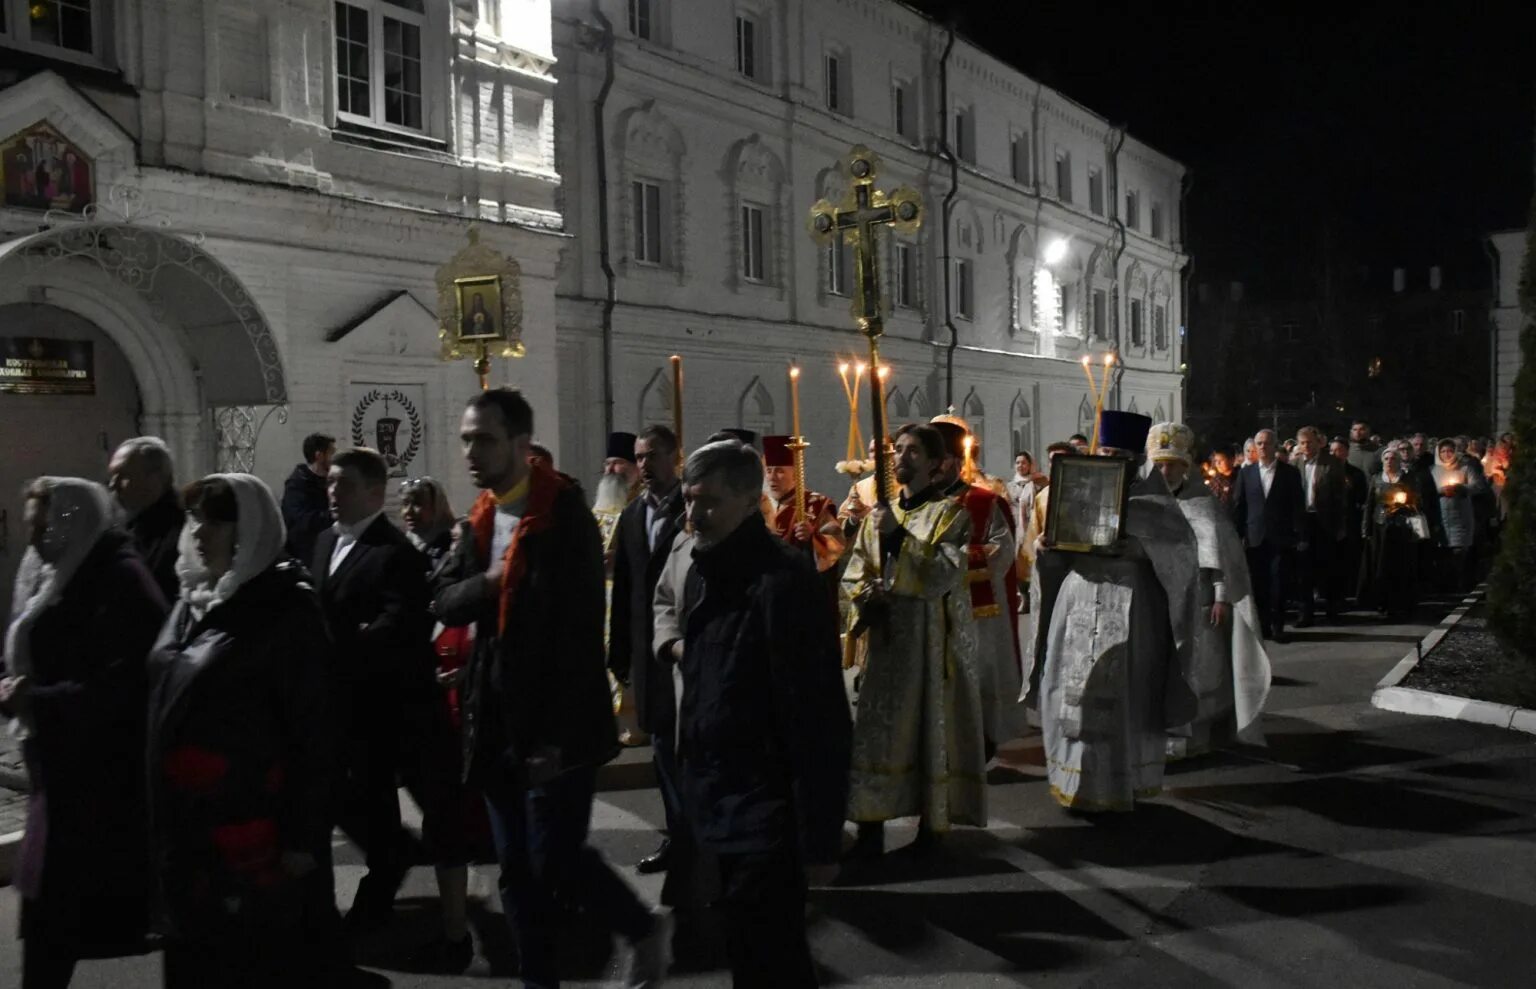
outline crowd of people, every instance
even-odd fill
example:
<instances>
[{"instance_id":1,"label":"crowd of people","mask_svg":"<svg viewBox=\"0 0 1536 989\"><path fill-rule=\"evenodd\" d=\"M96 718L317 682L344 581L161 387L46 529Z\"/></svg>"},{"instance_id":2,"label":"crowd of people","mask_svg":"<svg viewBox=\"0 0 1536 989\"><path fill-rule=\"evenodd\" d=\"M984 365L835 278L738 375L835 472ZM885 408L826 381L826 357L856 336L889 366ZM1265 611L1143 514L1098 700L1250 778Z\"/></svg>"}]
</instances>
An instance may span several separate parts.
<instances>
[{"instance_id":1,"label":"crowd of people","mask_svg":"<svg viewBox=\"0 0 1536 989\"><path fill-rule=\"evenodd\" d=\"M1363 422L1347 445L1304 428L1290 447L1261 430L1241 468L1225 450L1200 465L1188 427L1105 411L1093 433L1050 445L1044 463L1020 450L1008 481L983 472L969 426L955 415L902 425L856 474L845 499L798 489L797 438L724 429L687 454L666 425L611 435L593 500L534 440L534 411L516 390L490 389L467 403L459 440L477 499L462 516L430 476L401 482L391 520L389 467L379 453L311 435L279 498L254 475L217 473L178 487L168 447L151 436L124 442L107 464L108 486L81 478L39 477L25 490L29 542L6 635L0 711L15 719L33 789L15 879L23 903L24 989L66 987L78 959L162 949L167 987L344 986L360 980L348 944L388 925L406 872L423 859L435 868L442 931L411 958L420 972L464 973L476 954L468 922L468 865L489 845L525 986L560 984L559 930L572 920L611 931L627 942L622 985L660 986L673 963L721 953L738 987L816 986L805 926L807 889L879 865L890 820L917 818L916 857L937 854L954 825L987 825L987 763L1039 723L1052 796L1073 812L1123 811L1160 789L1164 762L1237 742L1256 743L1271 676L1261 637L1282 640L1291 603L1304 624L1336 616L1351 594L1393 611L1411 606L1414 565L1465 585L1497 536L1498 493L1513 447L1417 437L1377 448ZM649 744L666 823L660 846L636 868L666 874L661 907L650 908L587 841L599 770L627 744ZM1057 539L1051 461L1113 456L1122 510L1107 516L1112 538L1081 553ZM331 834L339 827L362 853L367 870L344 917L336 906ZM401 825L400 785L423 811L419 842ZM1081 499L1067 487L1056 516Z\"/></svg>"},{"instance_id":2,"label":"crowd of people","mask_svg":"<svg viewBox=\"0 0 1536 989\"><path fill-rule=\"evenodd\" d=\"M1281 442L1274 430L1262 430L1243 444L1240 461L1231 448L1214 448L1203 468L1207 485L1241 525L1264 525L1265 532L1248 531L1257 583L1262 583L1266 627L1283 639L1287 604L1297 605L1298 628L1313 625L1319 601L1327 620L1334 621L1347 602L1396 620L1408 616L1422 594L1465 592L1486 572L1496 552L1505 511L1505 480L1515 449L1513 433L1494 439L1464 436L1432 438L1420 432L1385 442L1365 420L1355 420L1348 435L1330 438L1311 425ZM1255 517L1255 476L1267 496L1276 477L1280 478L1280 506Z\"/></svg>"}]
</instances>

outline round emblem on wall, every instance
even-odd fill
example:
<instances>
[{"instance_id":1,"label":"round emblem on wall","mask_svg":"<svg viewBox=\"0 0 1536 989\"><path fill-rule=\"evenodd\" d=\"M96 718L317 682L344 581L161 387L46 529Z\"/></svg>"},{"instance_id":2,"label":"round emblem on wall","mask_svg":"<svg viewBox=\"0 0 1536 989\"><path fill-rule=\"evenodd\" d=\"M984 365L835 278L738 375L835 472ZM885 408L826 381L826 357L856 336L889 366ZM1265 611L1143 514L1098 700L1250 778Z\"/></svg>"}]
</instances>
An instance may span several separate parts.
<instances>
[{"instance_id":1,"label":"round emblem on wall","mask_svg":"<svg viewBox=\"0 0 1536 989\"><path fill-rule=\"evenodd\" d=\"M372 388L359 397L351 416L351 437L354 445L372 447L385 458L391 477L405 477L421 448L424 434L422 421L414 403L401 389Z\"/></svg>"}]
</instances>

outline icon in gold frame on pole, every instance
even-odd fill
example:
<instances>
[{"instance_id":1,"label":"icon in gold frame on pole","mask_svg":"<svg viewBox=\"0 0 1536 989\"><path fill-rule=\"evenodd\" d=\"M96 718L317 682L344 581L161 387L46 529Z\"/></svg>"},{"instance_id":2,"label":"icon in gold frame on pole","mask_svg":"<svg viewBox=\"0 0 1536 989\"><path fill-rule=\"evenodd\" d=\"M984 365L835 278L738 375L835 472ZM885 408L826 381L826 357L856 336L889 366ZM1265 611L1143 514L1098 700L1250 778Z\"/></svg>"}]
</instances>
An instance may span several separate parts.
<instances>
[{"instance_id":1,"label":"icon in gold frame on pole","mask_svg":"<svg viewBox=\"0 0 1536 989\"><path fill-rule=\"evenodd\" d=\"M456 278L454 282L456 297L456 319L459 341L499 340L504 338L502 298L499 278L496 274Z\"/></svg>"}]
</instances>

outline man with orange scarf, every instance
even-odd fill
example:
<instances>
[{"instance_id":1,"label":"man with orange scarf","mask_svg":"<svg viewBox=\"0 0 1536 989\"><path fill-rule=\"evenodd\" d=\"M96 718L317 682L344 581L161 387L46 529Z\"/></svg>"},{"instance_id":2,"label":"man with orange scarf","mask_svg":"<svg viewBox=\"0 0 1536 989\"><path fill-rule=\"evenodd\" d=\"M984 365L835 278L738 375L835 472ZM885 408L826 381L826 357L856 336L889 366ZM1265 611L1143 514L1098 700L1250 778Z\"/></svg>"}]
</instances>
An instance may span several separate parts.
<instances>
[{"instance_id":1,"label":"man with orange scarf","mask_svg":"<svg viewBox=\"0 0 1536 989\"><path fill-rule=\"evenodd\" d=\"M670 915L651 912L586 841L599 767L615 756L619 746L606 675L603 640L604 568L599 528L577 483L541 463L529 463L534 412L517 390L492 389L474 396L461 423L462 446L472 480L482 490L469 516L474 538L461 541L436 581L434 611L446 626L477 625L475 646L463 683L463 729L466 771L484 792L501 866L500 893L517 945L523 981L533 985L557 985L560 904L579 907L585 915L624 935L633 947L624 984L639 987L659 982L669 965Z\"/></svg>"}]
</instances>

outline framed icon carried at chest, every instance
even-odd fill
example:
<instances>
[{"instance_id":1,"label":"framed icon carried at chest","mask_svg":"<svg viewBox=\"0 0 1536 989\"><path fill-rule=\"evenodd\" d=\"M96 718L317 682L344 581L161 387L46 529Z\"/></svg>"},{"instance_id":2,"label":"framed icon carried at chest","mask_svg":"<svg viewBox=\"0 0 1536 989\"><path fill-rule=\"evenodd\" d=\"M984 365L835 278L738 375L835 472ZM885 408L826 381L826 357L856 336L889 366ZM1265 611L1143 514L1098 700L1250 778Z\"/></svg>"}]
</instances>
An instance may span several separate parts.
<instances>
[{"instance_id":1,"label":"framed icon carried at chest","mask_svg":"<svg viewBox=\"0 0 1536 989\"><path fill-rule=\"evenodd\" d=\"M1114 457L1062 454L1053 458L1045 532L1046 543L1055 549L1070 552L1108 554L1116 553L1124 532L1124 522L1132 476L1132 461L1122 457Z\"/></svg>"}]
</instances>

